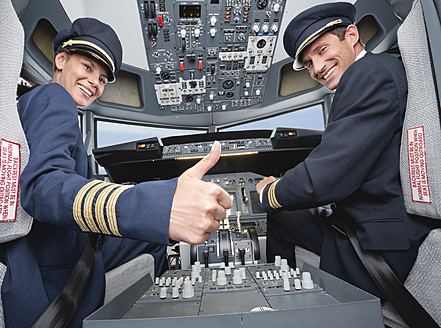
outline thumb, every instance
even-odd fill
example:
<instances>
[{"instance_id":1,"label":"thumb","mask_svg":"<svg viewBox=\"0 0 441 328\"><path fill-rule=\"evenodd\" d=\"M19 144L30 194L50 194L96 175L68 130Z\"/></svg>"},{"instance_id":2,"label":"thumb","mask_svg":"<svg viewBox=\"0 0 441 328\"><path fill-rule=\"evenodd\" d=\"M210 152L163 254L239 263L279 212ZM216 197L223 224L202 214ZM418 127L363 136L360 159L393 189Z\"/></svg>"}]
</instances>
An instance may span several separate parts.
<instances>
[{"instance_id":1,"label":"thumb","mask_svg":"<svg viewBox=\"0 0 441 328\"><path fill-rule=\"evenodd\" d=\"M202 159L192 167L188 169L185 173L190 176L196 178L201 179L217 162L220 157L221 150L221 146L219 142L220 141L215 141L209 154Z\"/></svg>"}]
</instances>

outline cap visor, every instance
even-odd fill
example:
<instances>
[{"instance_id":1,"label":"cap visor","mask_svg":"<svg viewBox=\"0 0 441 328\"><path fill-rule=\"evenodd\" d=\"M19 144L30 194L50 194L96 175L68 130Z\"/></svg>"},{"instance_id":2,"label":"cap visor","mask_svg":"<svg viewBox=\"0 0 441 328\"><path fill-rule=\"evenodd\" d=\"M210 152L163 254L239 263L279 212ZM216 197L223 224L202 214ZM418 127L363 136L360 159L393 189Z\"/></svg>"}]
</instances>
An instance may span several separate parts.
<instances>
[{"instance_id":1,"label":"cap visor","mask_svg":"<svg viewBox=\"0 0 441 328\"><path fill-rule=\"evenodd\" d=\"M302 70L306 68L301 61L296 58L294 61L292 66L294 70L298 71Z\"/></svg>"}]
</instances>

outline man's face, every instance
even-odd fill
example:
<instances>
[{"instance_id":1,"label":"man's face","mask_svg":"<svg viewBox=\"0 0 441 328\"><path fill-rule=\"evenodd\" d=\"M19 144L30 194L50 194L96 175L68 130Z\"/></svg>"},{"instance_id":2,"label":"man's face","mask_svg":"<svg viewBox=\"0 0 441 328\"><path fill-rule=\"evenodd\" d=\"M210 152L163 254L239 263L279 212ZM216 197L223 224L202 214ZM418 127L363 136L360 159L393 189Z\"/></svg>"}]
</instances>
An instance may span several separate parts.
<instances>
[{"instance_id":1,"label":"man's face","mask_svg":"<svg viewBox=\"0 0 441 328\"><path fill-rule=\"evenodd\" d=\"M330 33L325 33L308 46L302 53L301 58L305 66L309 71L312 78L329 89L334 90L338 85L341 77L347 68L354 62L359 51L357 51L355 46L358 41L358 32L356 36L352 35L348 28L346 32L344 40L340 40L339 37ZM357 29L353 25L351 28Z\"/></svg>"},{"instance_id":2,"label":"man's face","mask_svg":"<svg viewBox=\"0 0 441 328\"><path fill-rule=\"evenodd\" d=\"M65 88L70 94L78 106L85 107L89 105L102 94L107 81L107 71L104 64L92 57L78 53L69 54L62 52L57 55L56 60L57 67L59 72L57 82Z\"/></svg>"}]
</instances>

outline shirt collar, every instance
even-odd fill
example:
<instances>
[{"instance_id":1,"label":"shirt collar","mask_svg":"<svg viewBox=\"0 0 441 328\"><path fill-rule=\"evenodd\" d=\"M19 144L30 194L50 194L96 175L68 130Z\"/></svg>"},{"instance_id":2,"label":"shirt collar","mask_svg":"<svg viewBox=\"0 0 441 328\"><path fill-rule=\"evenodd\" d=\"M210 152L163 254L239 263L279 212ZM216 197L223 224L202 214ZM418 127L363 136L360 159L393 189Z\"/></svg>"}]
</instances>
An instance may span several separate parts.
<instances>
[{"instance_id":1,"label":"shirt collar","mask_svg":"<svg viewBox=\"0 0 441 328\"><path fill-rule=\"evenodd\" d=\"M365 55L367 52L364 48L357 56L355 60L356 61L360 59L365 56Z\"/></svg>"}]
</instances>

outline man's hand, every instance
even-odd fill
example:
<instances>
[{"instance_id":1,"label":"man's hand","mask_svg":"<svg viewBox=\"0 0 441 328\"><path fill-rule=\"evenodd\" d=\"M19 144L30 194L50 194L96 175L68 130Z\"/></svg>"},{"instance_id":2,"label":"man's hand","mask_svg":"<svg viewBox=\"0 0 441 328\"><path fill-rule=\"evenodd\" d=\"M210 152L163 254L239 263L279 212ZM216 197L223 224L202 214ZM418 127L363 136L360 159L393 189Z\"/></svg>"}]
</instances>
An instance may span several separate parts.
<instances>
[{"instance_id":1,"label":"man's hand","mask_svg":"<svg viewBox=\"0 0 441 328\"><path fill-rule=\"evenodd\" d=\"M266 177L262 180L256 185L256 189L258 193L259 194L260 194L263 188L268 184L276 180L273 176L269 176L271 177Z\"/></svg>"},{"instance_id":2,"label":"man's hand","mask_svg":"<svg viewBox=\"0 0 441 328\"><path fill-rule=\"evenodd\" d=\"M226 191L215 184L207 182L200 181L204 174L216 164L220 156L221 148L220 144L217 140L213 145L213 147L209 154L195 165L186 171L179 177L175 193L172 204L169 227L169 235L170 239L178 241L183 241L193 244L198 244L204 242L210 235L210 233L218 230L221 222L226 216L226 209L231 208L232 204L232 200Z\"/></svg>"}]
</instances>

